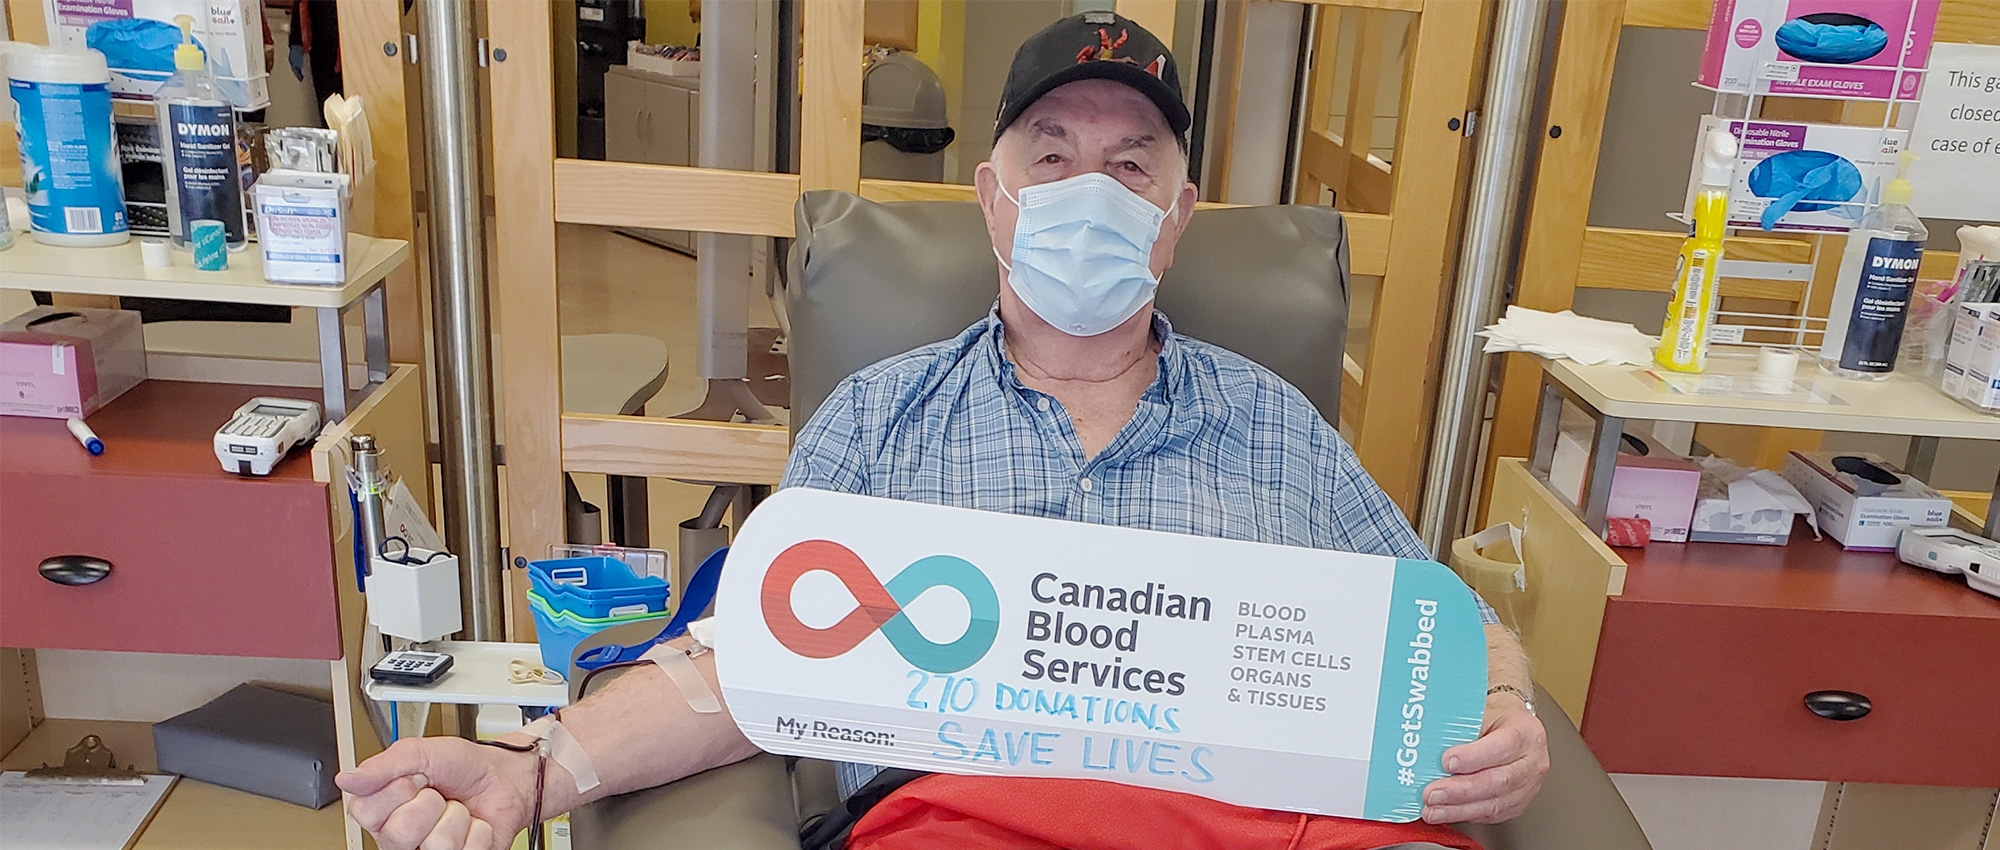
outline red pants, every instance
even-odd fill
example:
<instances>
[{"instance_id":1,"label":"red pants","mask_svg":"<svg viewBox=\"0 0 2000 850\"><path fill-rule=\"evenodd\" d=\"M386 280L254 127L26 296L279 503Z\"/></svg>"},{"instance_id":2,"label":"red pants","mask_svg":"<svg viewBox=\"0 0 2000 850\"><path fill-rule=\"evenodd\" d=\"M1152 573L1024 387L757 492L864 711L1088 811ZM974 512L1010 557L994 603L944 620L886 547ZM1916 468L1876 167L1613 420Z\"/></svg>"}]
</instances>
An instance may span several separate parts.
<instances>
[{"instance_id":1,"label":"red pants","mask_svg":"<svg viewBox=\"0 0 2000 850\"><path fill-rule=\"evenodd\" d=\"M889 795L865 814L851 833L848 850L919 850L968 847L1031 850L1164 850L1168 848L1254 848L1258 850L1365 850L1408 842L1430 842L1461 850L1482 850L1477 843L1452 828L1423 823L1395 824L1245 808L1190 795L1089 780L1067 779L966 777L937 774L917 779Z\"/></svg>"}]
</instances>

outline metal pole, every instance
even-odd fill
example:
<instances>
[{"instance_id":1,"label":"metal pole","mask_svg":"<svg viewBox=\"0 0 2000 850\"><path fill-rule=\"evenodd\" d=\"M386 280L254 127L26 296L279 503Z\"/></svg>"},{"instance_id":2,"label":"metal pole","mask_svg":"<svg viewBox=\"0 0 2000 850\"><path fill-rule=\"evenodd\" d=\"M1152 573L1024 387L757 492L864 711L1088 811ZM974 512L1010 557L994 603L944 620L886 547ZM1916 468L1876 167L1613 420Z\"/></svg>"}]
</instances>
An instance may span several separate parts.
<instances>
[{"instance_id":1,"label":"metal pole","mask_svg":"<svg viewBox=\"0 0 2000 850\"><path fill-rule=\"evenodd\" d=\"M1320 16L1320 6L1308 5L1303 8L1295 67L1293 99L1287 138L1279 204L1294 202L1301 173L1301 161L1304 134L1319 129L1306 127L1311 110L1310 83L1314 61L1319 58L1314 55L1317 22Z\"/></svg>"},{"instance_id":2,"label":"metal pole","mask_svg":"<svg viewBox=\"0 0 2000 850\"><path fill-rule=\"evenodd\" d=\"M502 583L490 342L482 205L477 69L472 6L453 0L422 0L418 16L428 189L428 220L436 361L445 535L449 548L459 556L465 640L503 640ZM468 726L459 732L469 738L473 730Z\"/></svg>"},{"instance_id":3,"label":"metal pole","mask_svg":"<svg viewBox=\"0 0 2000 850\"><path fill-rule=\"evenodd\" d=\"M354 463L354 473L358 484L356 496L360 510L357 520L357 532L363 544L366 561L361 566L364 570L372 568L372 560L381 555L382 545L386 536L383 503L386 491L386 475L381 454L372 436L356 434L349 437Z\"/></svg>"},{"instance_id":4,"label":"metal pole","mask_svg":"<svg viewBox=\"0 0 2000 850\"><path fill-rule=\"evenodd\" d=\"M1490 365L1474 334L1495 319L1504 300L1507 275L1518 244L1518 214L1531 139L1541 52L1549 16L1549 0L1498 0L1482 109L1477 128L1478 144L1448 330L1418 526L1423 541L1439 553L1464 529L1483 426Z\"/></svg>"}]
</instances>

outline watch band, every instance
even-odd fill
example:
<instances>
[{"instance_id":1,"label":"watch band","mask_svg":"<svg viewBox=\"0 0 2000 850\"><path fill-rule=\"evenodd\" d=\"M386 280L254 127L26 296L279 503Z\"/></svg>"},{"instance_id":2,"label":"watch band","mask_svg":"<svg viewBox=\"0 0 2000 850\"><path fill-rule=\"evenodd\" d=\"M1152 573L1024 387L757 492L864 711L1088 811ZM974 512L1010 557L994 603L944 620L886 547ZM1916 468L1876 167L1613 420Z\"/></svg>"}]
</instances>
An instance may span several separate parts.
<instances>
[{"instance_id":1,"label":"watch band","mask_svg":"<svg viewBox=\"0 0 2000 850\"><path fill-rule=\"evenodd\" d=\"M1531 715L1535 713L1535 706L1531 695L1516 687L1505 683L1491 686L1487 692L1487 697L1500 693L1508 693L1520 699Z\"/></svg>"}]
</instances>

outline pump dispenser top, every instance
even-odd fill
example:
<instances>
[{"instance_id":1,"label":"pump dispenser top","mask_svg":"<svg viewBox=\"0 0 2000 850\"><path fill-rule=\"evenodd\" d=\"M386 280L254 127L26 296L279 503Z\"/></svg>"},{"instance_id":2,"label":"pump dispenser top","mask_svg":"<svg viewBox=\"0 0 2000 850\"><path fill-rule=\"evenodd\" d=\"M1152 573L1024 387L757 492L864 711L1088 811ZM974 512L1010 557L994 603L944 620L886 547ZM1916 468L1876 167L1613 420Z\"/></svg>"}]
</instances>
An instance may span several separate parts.
<instances>
[{"instance_id":1,"label":"pump dispenser top","mask_svg":"<svg viewBox=\"0 0 2000 850\"><path fill-rule=\"evenodd\" d=\"M1912 188L1907 176L1912 162L1919 158L1913 151L1905 150L1899 154L1899 163L1894 177L1883 190L1882 203L1891 204L1906 205L1912 197Z\"/></svg>"},{"instance_id":2,"label":"pump dispenser top","mask_svg":"<svg viewBox=\"0 0 2000 850\"><path fill-rule=\"evenodd\" d=\"M1704 140L1701 184L1706 187L1727 187L1731 183L1735 161L1738 155L1738 143L1735 137L1725 129L1718 127L1709 132Z\"/></svg>"},{"instance_id":3,"label":"pump dispenser top","mask_svg":"<svg viewBox=\"0 0 2000 850\"><path fill-rule=\"evenodd\" d=\"M176 48L174 58L175 69L179 71L202 71L206 69L205 55L195 42L192 34L194 19L188 15L177 15L174 20L181 30L183 40Z\"/></svg>"}]
</instances>

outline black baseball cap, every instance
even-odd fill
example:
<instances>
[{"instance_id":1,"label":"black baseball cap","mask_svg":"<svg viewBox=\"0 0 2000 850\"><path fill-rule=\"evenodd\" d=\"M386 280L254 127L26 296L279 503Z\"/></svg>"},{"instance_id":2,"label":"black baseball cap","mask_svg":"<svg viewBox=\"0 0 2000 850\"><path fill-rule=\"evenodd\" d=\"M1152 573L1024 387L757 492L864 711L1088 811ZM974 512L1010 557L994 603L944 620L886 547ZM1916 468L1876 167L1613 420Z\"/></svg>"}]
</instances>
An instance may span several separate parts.
<instances>
[{"instance_id":1,"label":"black baseball cap","mask_svg":"<svg viewBox=\"0 0 2000 850\"><path fill-rule=\"evenodd\" d=\"M1183 139L1192 121L1183 99L1176 63L1169 49L1144 28L1115 12L1093 11L1063 18L1027 39L1016 53L1002 93L995 130L996 140L1029 106L1046 93L1065 84L1084 79L1106 79L1125 84L1148 96L1160 109L1173 132Z\"/></svg>"}]
</instances>

